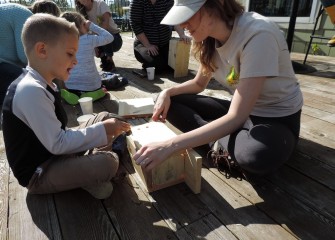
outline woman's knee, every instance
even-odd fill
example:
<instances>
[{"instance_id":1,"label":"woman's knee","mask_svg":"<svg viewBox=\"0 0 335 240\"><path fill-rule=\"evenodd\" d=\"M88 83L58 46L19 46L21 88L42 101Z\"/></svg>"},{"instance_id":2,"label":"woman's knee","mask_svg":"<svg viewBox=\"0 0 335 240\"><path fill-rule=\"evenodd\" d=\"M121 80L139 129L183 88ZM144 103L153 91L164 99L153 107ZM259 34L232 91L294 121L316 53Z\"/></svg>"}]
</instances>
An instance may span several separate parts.
<instances>
[{"instance_id":1,"label":"woman's knee","mask_svg":"<svg viewBox=\"0 0 335 240\"><path fill-rule=\"evenodd\" d=\"M288 128L282 125L271 126L265 125L263 126L256 126L245 135L244 136L239 134L236 139L234 154L235 158L241 167L250 173L264 175L273 172L285 163L291 156L296 144L296 140L292 133Z\"/></svg>"},{"instance_id":2,"label":"woman's knee","mask_svg":"<svg viewBox=\"0 0 335 240\"><path fill-rule=\"evenodd\" d=\"M254 151L250 150L252 151L248 151L248 154L238 154L235 156L238 163L240 167L250 173L259 175L263 175L271 173L278 169L281 166L290 158L290 154L285 152L285 150L276 153L270 150L260 151Z\"/></svg>"}]
</instances>

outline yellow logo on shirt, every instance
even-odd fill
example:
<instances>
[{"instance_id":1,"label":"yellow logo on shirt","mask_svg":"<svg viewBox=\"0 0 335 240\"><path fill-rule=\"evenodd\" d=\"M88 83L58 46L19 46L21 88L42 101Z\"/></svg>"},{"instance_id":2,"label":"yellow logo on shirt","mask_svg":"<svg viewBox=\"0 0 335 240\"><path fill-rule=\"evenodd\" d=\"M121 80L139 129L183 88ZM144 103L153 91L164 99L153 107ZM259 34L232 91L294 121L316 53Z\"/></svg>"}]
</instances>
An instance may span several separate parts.
<instances>
[{"instance_id":1,"label":"yellow logo on shirt","mask_svg":"<svg viewBox=\"0 0 335 240\"><path fill-rule=\"evenodd\" d=\"M103 18L101 17L103 16L97 16L97 23L100 27L101 26Z\"/></svg>"},{"instance_id":2,"label":"yellow logo on shirt","mask_svg":"<svg viewBox=\"0 0 335 240\"><path fill-rule=\"evenodd\" d=\"M230 71L226 78L226 81L228 85L232 86L238 84L239 80L239 73L237 73L233 65L230 69Z\"/></svg>"}]
</instances>

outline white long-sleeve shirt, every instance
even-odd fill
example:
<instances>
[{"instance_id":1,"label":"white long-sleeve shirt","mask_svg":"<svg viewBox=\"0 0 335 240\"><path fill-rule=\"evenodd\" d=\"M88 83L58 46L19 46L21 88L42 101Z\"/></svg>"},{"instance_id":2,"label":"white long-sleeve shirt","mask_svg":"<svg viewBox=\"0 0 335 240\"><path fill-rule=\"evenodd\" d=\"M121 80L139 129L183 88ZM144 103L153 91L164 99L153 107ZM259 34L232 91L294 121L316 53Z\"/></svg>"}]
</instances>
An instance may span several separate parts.
<instances>
[{"instance_id":1,"label":"white long-sleeve shirt","mask_svg":"<svg viewBox=\"0 0 335 240\"><path fill-rule=\"evenodd\" d=\"M106 45L114 40L113 35L91 22L90 26L90 30L98 35L89 34L85 34L80 36L79 40L79 44L78 51L76 55L78 62L78 64L72 69L69 80L64 83L68 89L84 91L92 91L97 89L101 87L101 78L98 72L95 62L94 58L95 52L95 47Z\"/></svg>"}]
</instances>

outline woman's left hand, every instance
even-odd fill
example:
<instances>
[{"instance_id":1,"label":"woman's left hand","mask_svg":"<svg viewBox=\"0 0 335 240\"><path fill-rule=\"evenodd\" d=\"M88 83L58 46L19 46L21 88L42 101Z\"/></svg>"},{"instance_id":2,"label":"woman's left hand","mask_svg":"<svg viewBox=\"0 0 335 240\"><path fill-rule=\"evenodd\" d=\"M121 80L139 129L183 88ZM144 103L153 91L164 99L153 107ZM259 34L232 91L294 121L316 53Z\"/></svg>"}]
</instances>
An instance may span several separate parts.
<instances>
[{"instance_id":1,"label":"woman's left hand","mask_svg":"<svg viewBox=\"0 0 335 240\"><path fill-rule=\"evenodd\" d=\"M160 164L168 158L173 152L173 150L168 142L155 142L153 143L147 144L141 147L136 153L133 157L134 161L139 165L146 171L152 170L154 168Z\"/></svg>"}]
</instances>

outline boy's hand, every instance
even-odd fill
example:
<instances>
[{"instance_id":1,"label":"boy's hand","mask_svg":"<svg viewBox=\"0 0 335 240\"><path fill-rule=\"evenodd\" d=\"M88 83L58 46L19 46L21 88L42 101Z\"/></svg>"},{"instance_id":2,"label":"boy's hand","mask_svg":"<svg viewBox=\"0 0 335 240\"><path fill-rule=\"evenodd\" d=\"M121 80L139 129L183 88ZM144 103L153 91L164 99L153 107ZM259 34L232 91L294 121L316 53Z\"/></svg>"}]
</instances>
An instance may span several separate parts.
<instances>
[{"instance_id":1,"label":"boy's hand","mask_svg":"<svg viewBox=\"0 0 335 240\"><path fill-rule=\"evenodd\" d=\"M86 20L85 24L85 28L87 31L88 33L91 23L91 21L87 20Z\"/></svg>"},{"instance_id":2,"label":"boy's hand","mask_svg":"<svg viewBox=\"0 0 335 240\"><path fill-rule=\"evenodd\" d=\"M131 127L129 123L119 120L115 118L112 118L108 119L103 121L103 122L108 140L109 143L111 141L124 132L127 132L131 130Z\"/></svg>"}]
</instances>

